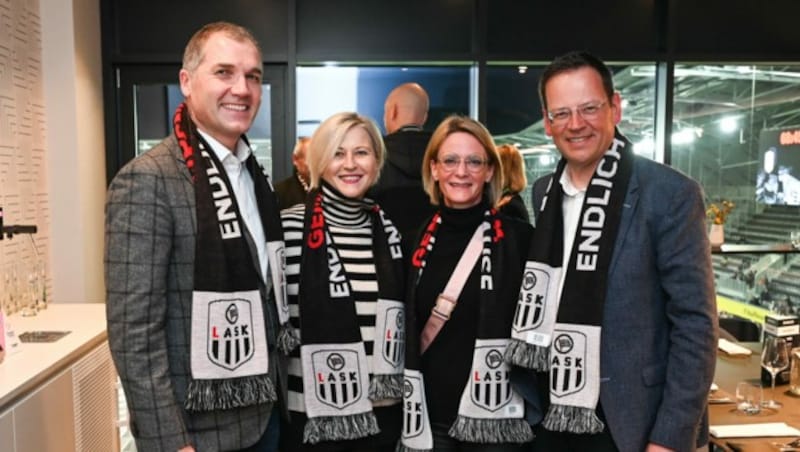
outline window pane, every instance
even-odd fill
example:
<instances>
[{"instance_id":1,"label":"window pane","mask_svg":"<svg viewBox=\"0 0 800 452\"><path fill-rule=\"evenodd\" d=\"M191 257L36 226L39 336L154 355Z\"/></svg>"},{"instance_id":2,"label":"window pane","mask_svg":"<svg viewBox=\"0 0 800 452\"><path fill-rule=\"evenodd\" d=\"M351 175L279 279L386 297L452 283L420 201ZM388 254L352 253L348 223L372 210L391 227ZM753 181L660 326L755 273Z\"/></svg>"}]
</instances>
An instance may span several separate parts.
<instances>
[{"instance_id":1,"label":"window pane","mask_svg":"<svg viewBox=\"0 0 800 452\"><path fill-rule=\"evenodd\" d=\"M538 93L538 82L545 64L489 65L487 72L487 125L498 144L511 143L519 147L525 160L528 188L521 195L532 213L530 187L535 180L552 172L560 156L552 141L545 133L541 106ZM623 117L619 125L620 129L634 144L634 152L649 158L654 156L655 64L621 65L610 64L610 68L614 74L615 89L621 93Z\"/></svg>"},{"instance_id":2,"label":"window pane","mask_svg":"<svg viewBox=\"0 0 800 452\"><path fill-rule=\"evenodd\" d=\"M135 94L134 99L136 150L136 155L142 154L157 144L172 132L172 119L177 106L184 100L178 84L135 84L133 88ZM262 102L253 124L246 135L257 159L269 174L272 174L272 146L271 115L271 88L270 84L263 84L262 89Z\"/></svg>"},{"instance_id":3,"label":"window pane","mask_svg":"<svg viewBox=\"0 0 800 452\"><path fill-rule=\"evenodd\" d=\"M675 65L674 111L672 145L673 165L700 181L711 200L730 199L737 203L737 209L752 213L761 209L757 204L779 204L800 205L800 110L797 106L797 100L800 96L800 66L779 65Z\"/></svg>"},{"instance_id":4,"label":"window pane","mask_svg":"<svg viewBox=\"0 0 800 452\"><path fill-rule=\"evenodd\" d=\"M329 67L297 67L297 136L310 136L319 124L334 113L345 111L354 111L372 118L385 134L383 122L383 109L385 98L393 88L402 83L411 82L419 83L428 93L430 100L430 109L425 128L432 131L447 115L452 113L469 114L469 101L470 67L385 67L365 66Z\"/></svg>"}]
</instances>

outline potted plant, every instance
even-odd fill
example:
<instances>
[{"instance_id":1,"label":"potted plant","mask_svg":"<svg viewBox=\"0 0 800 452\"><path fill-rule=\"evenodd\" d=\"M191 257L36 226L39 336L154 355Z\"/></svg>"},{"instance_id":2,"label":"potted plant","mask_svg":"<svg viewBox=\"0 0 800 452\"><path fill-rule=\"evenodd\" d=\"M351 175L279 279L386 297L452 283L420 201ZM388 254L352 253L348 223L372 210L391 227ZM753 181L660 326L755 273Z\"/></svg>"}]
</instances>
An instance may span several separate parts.
<instances>
[{"instance_id":1,"label":"potted plant","mask_svg":"<svg viewBox=\"0 0 800 452\"><path fill-rule=\"evenodd\" d=\"M706 215L711 221L711 227L709 233L709 239L712 246L718 246L724 243L724 225L729 215L736 205L733 202L728 200L722 200L719 204L713 203L709 205L706 211Z\"/></svg>"}]
</instances>

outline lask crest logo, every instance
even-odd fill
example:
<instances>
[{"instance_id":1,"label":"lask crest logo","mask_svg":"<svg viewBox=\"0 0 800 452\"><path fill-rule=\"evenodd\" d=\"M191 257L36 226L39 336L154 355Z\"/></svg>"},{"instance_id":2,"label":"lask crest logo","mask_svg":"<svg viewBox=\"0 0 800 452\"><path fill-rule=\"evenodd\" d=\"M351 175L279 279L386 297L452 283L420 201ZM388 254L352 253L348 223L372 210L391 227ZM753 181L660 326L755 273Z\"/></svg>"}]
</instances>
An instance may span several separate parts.
<instances>
[{"instance_id":1,"label":"lask crest logo","mask_svg":"<svg viewBox=\"0 0 800 452\"><path fill-rule=\"evenodd\" d=\"M410 438L418 436L423 432L425 425L425 419L424 406L421 398L419 382L418 378L405 376L403 387L403 414L404 418L403 429L403 437Z\"/></svg>"},{"instance_id":2,"label":"lask crest logo","mask_svg":"<svg viewBox=\"0 0 800 452\"><path fill-rule=\"evenodd\" d=\"M472 371L470 396L473 403L486 410L493 412L498 410L508 404L512 399L513 393L510 382L508 368L504 365L503 350L492 347L479 347L477 351L476 366Z\"/></svg>"},{"instance_id":3,"label":"lask crest logo","mask_svg":"<svg viewBox=\"0 0 800 452\"><path fill-rule=\"evenodd\" d=\"M312 354L312 364L315 377L315 396L321 403L340 410L359 401L362 396L362 383L360 379L357 352L348 350L339 350L335 351L320 351Z\"/></svg>"},{"instance_id":4,"label":"lask crest logo","mask_svg":"<svg viewBox=\"0 0 800 452\"><path fill-rule=\"evenodd\" d=\"M251 359L254 355L253 325L252 312L250 301L243 299L231 299L229 300L220 300L209 303L209 329L207 353L211 362L220 367L230 370L234 370Z\"/></svg>"},{"instance_id":5,"label":"lask crest logo","mask_svg":"<svg viewBox=\"0 0 800 452\"><path fill-rule=\"evenodd\" d=\"M585 334L575 331L557 333L552 345L550 361L550 389L552 394L558 397L565 396L579 392L586 385L586 377L585 364L587 340Z\"/></svg>"},{"instance_id":6,"label":"lask crest logo","mask_svg":"<svg viewBox=\"0 0 800 452\"><path fill-rule=\"evenodd\" d=\"M405 345L404 310L400 308L390 308L386 310L385 329L384 336L385 338L382 357L395 368L402 362Z\"/></svg>"},{"instance_id":7,"label":"lask crest logo","mask_svg":"<svg viewBox=\"0 0 800 452\"><path fill-rule=\"evenodd\" d=\"M515 314L513 327L515 331L520 332L532 330L539 327L542 323L544 319L544 300L551 280L549 274L539 269L527 267L524 273Z\"/></svg>"}]
</instances>

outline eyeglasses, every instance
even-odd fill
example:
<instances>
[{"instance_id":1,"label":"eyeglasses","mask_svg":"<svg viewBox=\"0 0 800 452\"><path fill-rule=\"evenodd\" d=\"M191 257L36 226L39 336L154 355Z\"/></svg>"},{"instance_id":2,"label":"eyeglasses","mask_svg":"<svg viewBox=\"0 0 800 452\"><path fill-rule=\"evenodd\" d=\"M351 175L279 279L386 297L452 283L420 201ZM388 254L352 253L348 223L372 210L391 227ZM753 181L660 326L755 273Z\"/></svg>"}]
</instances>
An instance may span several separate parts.
<instances>
[{"instance_id":1,"label":"eyeglasses","mask_svg":"<svg viewBox=\"0 0 800 452\"><path fill-rule=\"evenodd\" d=\"M599 114L601 109L608 101L603 101L601 102L592 102L577 106L574 110L585 120L591 120L596 118ZM547 116L551 123L558 125L563 125L569 122L572 116L573 109L569 108L563 108L555 110L548 111Z\"/></svg>"},{"instance_id":2,"label":"eyeglasses","mask_svg":"<svg viewBox=\"0 0 800 452\"><path fill-rule=\"evenodd\" d=\"M474 173L478 173L488 161L472 156L462 159L453 155L449 155L436 160L442 166L445 171L450 172L457 170L463 161L468 171Z\"/></svg>"}]
</instances>

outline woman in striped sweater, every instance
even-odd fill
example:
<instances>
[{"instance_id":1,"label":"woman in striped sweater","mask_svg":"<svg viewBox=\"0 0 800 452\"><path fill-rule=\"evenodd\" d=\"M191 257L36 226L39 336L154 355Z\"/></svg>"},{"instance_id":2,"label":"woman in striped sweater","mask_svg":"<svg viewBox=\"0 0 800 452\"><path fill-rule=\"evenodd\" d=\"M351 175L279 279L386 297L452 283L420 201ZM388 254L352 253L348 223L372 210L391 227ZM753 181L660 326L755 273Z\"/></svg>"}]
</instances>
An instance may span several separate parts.
<instances>
[{"instance_id":1,"label":"woman in striped sweater","mask_svg":"<svg viewBox=\"0 0 800 452\"><path fill-rule=\"evenodd\" d=\"M379 131L369 119L354 113L339 113L324 121L313 135L307 152L311 189L305 205L297 205L281 213L286 246L287 284L291 322L302 343L290 352L288 405L291 421L284 423L281 433L281 451L392 451L399 436L401 413L404 325L403 297L405 280L399 233L379 208L363 196L377 179L385 156L385 148Z\"/></svg>"}]
</instances>

